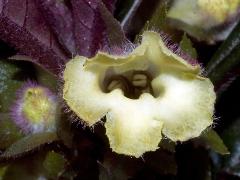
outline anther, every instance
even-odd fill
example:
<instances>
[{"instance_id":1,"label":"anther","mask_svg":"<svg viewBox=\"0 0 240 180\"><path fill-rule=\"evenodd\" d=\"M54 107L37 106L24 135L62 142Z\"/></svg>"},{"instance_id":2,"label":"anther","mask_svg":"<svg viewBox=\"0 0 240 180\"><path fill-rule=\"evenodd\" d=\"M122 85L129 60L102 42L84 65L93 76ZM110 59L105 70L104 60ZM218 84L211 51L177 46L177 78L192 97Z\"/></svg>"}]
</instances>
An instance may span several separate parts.
<instances>
[{"instance_id":1,"label":"anther","mask_svg":"<svg viewBox=\"0 0 240 180\"><path fill-rule=\"evenodd\" d=\"M150 83L152 79L148 73L143 71L138 71L134 72L134 73L132 77L132 82L133 86L135 86L137 88L144 89L148 87L149 85L150 87Z\"/></svg>"},{"instance_id":2,"label":"anther","mask_svg":"<svg viewBox=\"0 0 240 180\"><path fill-rule=\"evenodd\" d=\"M124 77L119 75L117 75L112 77L111 77L106 84L107 85L106 88L106 92L110 92L114 90L115 89L121 89L124 93L126 95L132 94L131 93L132 88L130 83L127 78Z\"/></svg>"}]
</instances>

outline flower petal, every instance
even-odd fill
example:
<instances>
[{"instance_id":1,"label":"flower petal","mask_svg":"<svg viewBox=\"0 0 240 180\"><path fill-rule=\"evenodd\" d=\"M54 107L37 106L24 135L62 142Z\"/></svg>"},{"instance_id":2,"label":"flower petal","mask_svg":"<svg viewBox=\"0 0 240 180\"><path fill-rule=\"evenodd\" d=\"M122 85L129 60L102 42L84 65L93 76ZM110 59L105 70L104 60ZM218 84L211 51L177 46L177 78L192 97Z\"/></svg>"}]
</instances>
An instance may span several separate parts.
<instances>
[{"instance_id":1,"label":"flower petal","mask_svg":"<svg viewBox=\"0 0 240 180\"><path fill-rule=\"evenodd\" d=\"M87 71L84 66L86 58L82 57L77 57L67 63L64 73L64 80L65 80L63 92L63 97L71 109L90 126L97 122L108 112L108 108L105 102L106 98L105 97L106 95L102 93L98 82L99 74L91 71ZM98 67L98 71L102 71L102 69Z\"/></svg>"},{"instance_id":2,"label":"flower petal","mask_svg":"<svg viewBox=\"0 0 240 180\"><path fill-rule=\"evenodd\" d=\"M115 104L116 105L112 104L112 110L107 115L107 120L105 124L106 129L106 133L109 139L110 147L116 152L122 154L138 157L144 153L148 151L155 151L157 148L162 138L161 131L164 123L155 119L154 114L152 110L156 104L154 99L151 95L147 94L143 94L138 100L134 100L123 97L119 99L115 97Z\"/></svg>"},{"instance_id":3,"label":"flower petal","mask_svg":"<svg viewBox=\"0 0 240 180\"><path fill-rule=\"evenodd\" d=\"M147 51L145 57L161 70L166 70L170 69L172 71L180 70L181 71L190 72L195 74L199 74L200 72L200 66L198 65L194 65L194 66L190 64L185 60L181 57L174 53L169 49L168 49L163 40L158 33L150 31L147 31L143 33L142 43L140 47L143 46L143 47L147 47Z\"/></svg>"},{"instance_id":4,"label":"flower petal","mask_svg":"<svg viewBox=\"0 0 240 180\"><path fill-rule=\"evenodd\" d=\"M164 91L163 95L158 98L158 117L164 122L163 133L165 135L169 138L174 141L183 141L199 136L202 131L212 124L213 120L214 105L216 97L214 92L212 83L208 79L200 77L195 77L191 74L182 73L177 75L166 74L162 74L156 79L152 82L153 88L157 88L157 86L161 86Z\"/></svg>"}]
</instances>

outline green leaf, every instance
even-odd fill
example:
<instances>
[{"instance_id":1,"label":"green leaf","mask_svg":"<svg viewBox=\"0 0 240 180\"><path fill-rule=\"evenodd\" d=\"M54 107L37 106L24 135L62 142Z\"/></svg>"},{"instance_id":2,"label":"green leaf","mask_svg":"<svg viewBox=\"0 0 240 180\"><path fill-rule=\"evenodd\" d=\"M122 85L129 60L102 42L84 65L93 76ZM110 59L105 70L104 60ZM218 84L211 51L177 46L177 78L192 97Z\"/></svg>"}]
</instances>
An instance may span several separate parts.
<instances>
[{"instance_id":1,"label":"green leaf","mask_svg":"<svg viewBox=\"0 0 240 180\"><path fill-rule=\"evenodd\" d=\"M39 153L41 154L36 154L30 157L31 158L20 159L15 161L8 166L5 172L2 180L18 180L20 179L25 180L29 180L46 179L43 172L45 172L42 170L44 170L42 165L45 155L45 153Z\"/></svg>"},{"instance_id":2,"label":"green leaf","mask_svg":"<svg viewBox=\"0 0 240 180\"><path fill-rule=\"evenodd\" d=\"M228 147L231 153L229 156L225 157L224 158L223 165L223 169L229 173L230 174L240 177L240 130L239 132L240 126L240 119L236 119L229 127L225 129L222 135L224 141Z\"/></svg>"},{"instance_id":3,"label":"green leaf","mask_svg":"<svg viewBox=\"0 0 240 180\"><path fill-rule=\"evenodd\" d=\"M67 116L67 114L63 113L62 113L58 119L56 121L56 126L57 132L56 132L60 140L61 139L63 143L63 144L69 148L72 148L73 144L73 141L74 133L71 127L71 122ZM62 111L64 111L63 108Z\"/></svg>"},{"instance_id":4,"label":"green leaf","mask_svg":"<svg viewBox=\"0 0 240 180\"><path fill-rule=\"evenodd\" d=\"M108 171L103 165L99 165L99 180L111 180L111 179L110 175Z\"/></svg>"},{"instance_id":5,"label":"green leaf","mask_svg":"<svg viewBox=\"0 0 240 180\"><path fill-rule=\"evenodd\" d=\"M49 71L48 71L39 65L37 64L33 64L34 68L34 71L36 75L36 80L37 78L38 83L49 88L53 91L56 92L57 90L57 77ZM33 62L34 60L30 57L22 55L16 55L11 57L8 59L15 61L15 62L20 61Z\"/></svg>"},{"instance_id":6,"label":"green leaf","mask_svg":"<svg viewBox=\"0 0 240 180\"><path fill-rule=\"evenodd\" d=\"M18 73L20 70L20 68L16 65L7 61L3 60L0 60L0 112L8 112L15 98L15 93L17 89L21 86L22 82L13 79L17 72Z\"/></svg>"},{"instance_id":7,"label":"green leaf","mask_svg":"<svg viewBox=\"0 0 240 180\"><path fill-rule=\"evenodd\" d=\"M139 34L139 35L136 36L135 42L140 42L141 36L142 33L147 30L157 30L168 31L165 29L169 28L167 26L166 18L167 12L169 5L169 0L165 0L167 1L160 1L156 9L150 19L147 21Z\"/></svg>"},{"instance_id":8,"label":"green leaf","mask_svg":"<svg viewBox=\"0 0 240 180\"><path fill-rule=\"evenodd\" d=\"M18 128L10 118L8 114L6 114L0 113L0 149L5 149L9 147L12 144L19 139L23 137L23 136Z\"/></svg>"},{"instance_id":9,"label":"green leaf","mask_svg":"<svg viewBox=\"0 0 240 180\"><path fill-rule=\"evenodd\" d=\"M65 171L61 173L61 174L58 179L65 180L72 180L77 179L77 172L72 169L73 168L67 168L69 169L65 169Z\"/></svg>"},{"instance_id":10,"label":"green leaf","mask_svg":"<svg viewBox=\"0 0 240 180\"><path fill-rule=\"evenodd\" d=\"M230 153L227 148L223 142L221 138L213 129L208 129L210 130L206 130L206 132L204 132L201 136L201 137L208 146L213 150L218 153L222 155L225 155L230 154Z\"/></svg>"},{"instance_id":11,"label":"green leaf","mask_svg":"<svg viewBox=\"0 0 240 180\"><path fill-rule=\"evenodd\" d=\"M14 102L16 98L16 91L21 87L22 83L23 82L12 80L7 80L7 81L2 84L4 84L4 88L0 90L0 112L9 112L11 107Z\"/></svg>"},{"instance_id":12,"label":"green leaf","mask_svg":"<svg viewBox=\"0 0 240 180\"><path fill-rule=\"evenodd\" d=\"M177 173L177 163L175 159L175 154L171 152L161 149L160 149L155 152L151 153L145 155L144 158L146 165L147 165L152 169L153 169L157 172L162 175L176 175ZM167 163L162 163L164 162L169 162Z\"/></svg>"},{"instance_id":13,"label":"green leaf","mask_svg":"<svg viewBox=\"0 0 240 180\"><path fill-rule=\"evenodd\" d=\"M196 59L197 57L197 52L195 48L193 46L191 40L187 37L185 33L184 34L180 43L180 46L181 50L182 50L193 58Z\"/></svg>"},{"instance_id":14,"label":"green leaf","mask_svg":"<svg viewBox=\"0 0 240 180\"><path fill-rule=\"evenodd\" d=\"M53 152L49 152L46 157L46 158L43 163L44 169L45 167L46 175L49 179L57 179L60 173L63 172L65 163L66 163L66 161L63 157L63 156L57 153Z\"/></svg>"},{"instance_id":15,"label":"green leaf","mask_svg":"<svg viewBox=\"0 0 240 180\"><path fill-rule=\"evenodd\" d=\"M167 0L160 2L158 5L151 18L144 27L145 30L150 29L150 30L153 29L159 29L163 30L166 26L167 22L166 23L166 18L168 7L169 1Z\"/></svg>"},{"instance_id":16,"label":"green leaf","mask_svg":"<svg viewBox=\"0 0 240 180\"><path fill-rule=\"evenodd\" d=\"M54 92L57 92L58 88L57 84L57 80L56 76L55 76L51 73L47 71L41 67L37 65L35 65L36 70L36 74L38 83L44 86L49 88L50 89Z\"/></svg>"},{"instance_id":17,"label":"green leaf","mask_svg":"<svg viewBox=\"0 0 240 180\"><path fill-rule=\"evenodd\" d=\"M7 169L7 166L3 166L5 167L1 167L0 170L0 180L3 180L4 175Z\"/></svg>"},{"instance_id":18,"label":"green leaf","mask_svg":"<svg viewBox=\"0 0 240 180\"><path fill-rule=\"evenodd\" d=\"M13 144L0 156L0 160L14 159L22 156L30 152L32 152L36 150L38 150L45 145L51 144L52 143L58 140L57 137L56 133L52 132L45 132L41 133L38 133L27 136L21 139Z\"/></svg>"},{"instance_id":19,"label":"green leaf","mask_svg":"<svg viewBox=\"0 0 240 180\"><path fill-rule=\"evenodd\" d=\"M99 178L101 180L127 180L131 177L138 171L139 171L142 166L142 161L131 158L126 156L122 156L111 152L107 152L104 156L104 160L103 163L99 163L99 171L100 169Z\"/></svg>"},{"instance_id":20,"label":"green leaf","mask_svg":"<svg viewBox=\"0 0 240 180\"><path fill-rule=\"evenodd\" d=\"M239 65L240 59L240 22L239 22L227 39L226 39L220 47L216 52L209 62L206 68L206 73L213 83L215 84L222 80L226 74L226 73L230 71L237 65Z\"/></svg>"},{"instance_id":21,"label":"green leaf","mask_svg":"<svg viewBox=\"0 0 240 180\"><path fill-rule=\"evenodd\" d=\"M13 78L13 77L16 73L20 71L19 67L12 63L8 62L5 60L0 60L0 82L3 81Z\"/></svg>"}]
</instances>

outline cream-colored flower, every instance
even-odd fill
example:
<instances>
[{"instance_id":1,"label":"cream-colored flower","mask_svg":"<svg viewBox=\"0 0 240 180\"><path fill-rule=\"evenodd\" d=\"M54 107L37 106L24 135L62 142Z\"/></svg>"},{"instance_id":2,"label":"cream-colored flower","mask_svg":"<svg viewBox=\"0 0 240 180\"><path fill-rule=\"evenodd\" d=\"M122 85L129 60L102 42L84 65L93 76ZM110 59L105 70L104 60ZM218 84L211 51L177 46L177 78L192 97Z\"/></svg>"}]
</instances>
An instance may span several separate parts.
<instances>
[{"instance_id":1,"label":"cream-colored flower","mask_svg":"<svg viewBox=\"0 0 240 180\"><path fill-rule=\"evenodd\" d=\"M235 14L240 4L240 0L184 0L178 1L180 0L175 0L173 4L168 13L168 17L169 17L180 20L189 25L193 26L202 27L208 29L221 24L225 22L228 18Z\"/></svg>"},{"instance_id":2,"label":"cream-colored flower","mask_svg":"<svg viewBox=\"0 0 240 180\"><path fill-rule=\"evenodd\" d=\"M208 37L213 36L217 39L221 40L225 38L229 34L239 18L240 0L174 0L174 1L167 15L167 16L176 27L188 32L191 35L201 40L206 40L211 41L209 40L214 37ZM235 21L232 20L235 19Z\"/></svg>"},{"instance_id":3,"label":"cream-colored flower","mask_svg":"<svg viewBox=\"0 0 240 180\"><path fill-rule=\"evenodd\" d=\"M213 86L209 79L205 78L200 75L200 67L188 64L185 60L173 53L166 47L159 34L152 32L144 32L141 45L139 46L129 54L120 56L115 56L100 52L94 57L89 59L81 56L76 57L67 63L64 73L64 88L63 96L70 109L74 111L87 125L92 126L106 116L106 131L112 150L118 153L138 157L148 151L155 151L158 147L163 135L174 141L184 141L199 136L203 130L212 124L215 98Z\"/></svg>"}]
</instances>

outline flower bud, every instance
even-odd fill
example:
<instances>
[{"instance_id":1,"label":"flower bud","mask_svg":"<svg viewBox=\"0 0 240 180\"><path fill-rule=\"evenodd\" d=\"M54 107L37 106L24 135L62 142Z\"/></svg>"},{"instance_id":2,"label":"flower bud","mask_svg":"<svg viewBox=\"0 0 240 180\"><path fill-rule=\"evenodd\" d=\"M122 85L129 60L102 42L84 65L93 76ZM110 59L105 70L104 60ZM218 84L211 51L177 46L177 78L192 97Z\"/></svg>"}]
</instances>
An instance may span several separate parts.
<instances>
[{"instance_id":1,"label":"flower bud","mask_svg":"<svg viewBox=\"0 0 240 180\"><path fill-rule=\"evenodd\" d=\"M53 131L55 128L55 122L57 114L57 97L47 88L36 84L36 83L28 81L17 91L17 98L15 104L11 110L11 114L14 121L22 130L25 134L32 133L36 133L44 131Z\"/></svg>"},{"instance_id":2,"label":"flower bud","mask_svg":"<svg viewBox=\"0 0 240 180\"><path fill-rule=\"evenodd\" d=\"M170 23L177 28L185 31L199 40L203 40L212 43L217 40L224 40L228 35L236 24L236 22L240 19L239 15L240 5L240 0L174 0L174 1L168 12L167 16L170 20Z\"/></svg>"}]
</instances>

